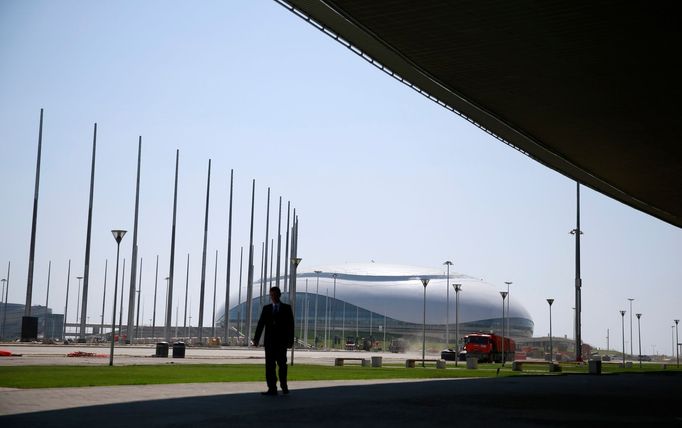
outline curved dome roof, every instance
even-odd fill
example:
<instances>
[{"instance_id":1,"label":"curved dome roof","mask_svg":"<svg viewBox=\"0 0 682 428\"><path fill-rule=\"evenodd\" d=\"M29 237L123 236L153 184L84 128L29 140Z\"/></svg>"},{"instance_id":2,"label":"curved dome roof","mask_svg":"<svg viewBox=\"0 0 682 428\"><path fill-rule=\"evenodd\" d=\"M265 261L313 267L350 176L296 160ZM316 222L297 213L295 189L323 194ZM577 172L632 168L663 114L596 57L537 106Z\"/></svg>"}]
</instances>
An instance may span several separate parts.
<instances>
[{"instance_id":1,"label":"curved dome roof","mask_svg":"<svg viewBox=\"0 0 682 428\"><path fill-rule=\"evenodd\" d=\"M318 270L319 272L319 294L332 296L334 274L336 274L336 298L380 314L385 314L389 317L406 322L421 323L423 319L423 308L424 290L421 279L428 278L429 283L426 289L426 323L431 324L445 324L447 317L447 288L445 267L435 268L373 263L347 263L349 264L320 266L297 272L297 292L305 292L305 281L308 280L308 292L316 293ZM480 279L450 270L450 283L461 283L459 322L465 322L501 318L502 312L502 299L496 287ZM515 300L511 294L509 317L533 320L521 303ZM450 284L450 322L454 323L455 309L455 292Z\"/></svg>"}]
</instances>

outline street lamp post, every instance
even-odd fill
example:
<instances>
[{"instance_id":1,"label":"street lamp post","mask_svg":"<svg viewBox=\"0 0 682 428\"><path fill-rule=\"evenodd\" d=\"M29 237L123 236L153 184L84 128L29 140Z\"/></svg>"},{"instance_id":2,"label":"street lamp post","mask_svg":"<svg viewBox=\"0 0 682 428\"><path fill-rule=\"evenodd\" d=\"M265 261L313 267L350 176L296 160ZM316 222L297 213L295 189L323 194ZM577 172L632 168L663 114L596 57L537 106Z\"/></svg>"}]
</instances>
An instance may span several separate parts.
<instances>
[{"instance_id":1,"label":"street lamp post","mask_svg":"<svg viewBox=\"0 0 682 428\"><path fill-rule=\"evenodd\" d=\"M446 267L447 271L446 276L446 349L450 348L449 347L449 286L448 288L449 282L449 273L450 267L454 264L448 260L443 263Z\"/></svg>"},{"instance_id":2,"label":"street lamp post","mask_svg":"<svg viewBox=\"0 0 682 428\"><path fill-rule=\"evenodd\" d=\"M679 342L678 329L679 319L674 319L675 325L675 339L676 337L675 343L675 347L677 363L677 368L679 368Z\"/></svg>"},{"instance_id":3,"label":"street lamp post","mask_svg":"<svg viewBox=\"0 0 682 428\"><path fill-rule=\"evenodd\" d=\"M51 270L51 261L49 261L48 270L47 286L46 295L45 313L43 338L45 341L48 337L48 322L49 292L50 288ZM3 284L3 294L4 292L4 282Z\"/></svg>"},{"instance_id":4,"label":"street lamp post","mask_svg":"<svg viewBox=\"0 0 682 428\"><path fill-rule=\"evenodd\" d=\"M192 341L191 323L192 319L192 314L191 295L189 298L189 313L188 320L187 335L187 339L190 344Z\"/></svg>"},{"instance_id":5,"label":"street lamp post","mask_svg":"<svg viewBox=\"0 0 682 428\"><path fill-rule=\"evenodd\" d=\"M6 278L2 278L3 288L2 294L3 302L3 316L2 325L0 328L0 339L4 339L5 321L5 315L7 308L7 299L6 295L9 294L5 291L5 287L6 285L8 289L7 279Z\"/></svg>"},{"instance_id":6,"label":"street lamp post","mask_svg":"<svg viewBox=\"0 0 682 428\"><path fill-rule=\"evenodd\" d=\"M172 306L170 309L168 303L170 287L170 275L164 278L167 284L166 289L166 305L165 314L166 314L165 318L167 321L167 332L166 337L170 338L170 328L171 322L169 321L172 315ZM201 346L201 340L202 332L201 334L201 327L199 330L199 343ZM166 339L169 343L171 339Z\"/></svg>"},{"instance_id":7,"label":"street lamp post","mask_svg":"<svg viewBox=\"0 0 682 428\"><path fill-rule=\"evenodd\" d=\"M623 368L625 368L625 345L624 326L624 316L626 312L625 310L621 310L620 312L622 319L622 354Z\"/></svg>"},{"instance_id":8,"label":"street lamp post","mask_svg":"<svg viewBox=\"0 0 682 428\"><path fill-rule=\"evenodd\" d=\"M505 300L508 293L505 291L501 291L500 294L502 297L502 366L504 366L506 361L505 354L505 339L504 335L505 327Z\"/></svg>"},{"instance_id":9,"label":"street lamp post","mask_svg":"<svg viewBox=\"0 0 682 428\"><path fill-rule=\"evenodd\" d=\"M455 315L456 327L455 350L456 351L455 360L455 366L457 366L459 357L458 352L459 354L459 294L461 290L461 284L452 284L455 290L456 296L456 311Z\"/></svg>"},{"instance_id":10,"label":"street lamp post","mask_svg":"<svg viewBox=\"0 0 682 428\"><path fill-rule=\"evenodd\" d=\"M303 341L306 346L308 345L308 278L306 278L305 283L305 293L304 304L302 313L303 315L303 319L301 331L302 331L301 337L303 338ZM278 275L277 281L279 281L279 277ZM278 262L279 265L279 259ZM279 267L278 270L279 272Z\"/></svg>"},{"instance_id":11,"label":"street lamp post","mask_svg":"<svg viewBox=\"0 0 682 428\"><path fill-rule=\"evenodd\" d=\"M187 315L188 295L189 277L190 259L190 255L188 252L187 256L186 271L186 290L184 302L184 311L183 328L185 337L189 337L187 330Z\"/></svg>"},{"instance_id":12,"label":"street lamp post","mask_svg":"<svg viewBox=\"0 0 682 428\"><path fill-rule=\"evenodd\" d=\"M637 342L639 346L639 367L641 370L642 366L642 327L640 323L639 322L639 318L643 315L641 314L636 314L637 316L637 336L639 336L639 338Z\"/></svg>"},{"instance_id":13,"label":"street lamp post","mask_svg":"<svg viewBox=\"0 0 682 428\"><path fill-rule=\"evenodd\" d=\"M346 302L344 300L343 304L342 321L342 333L341 337L342 343L341 342L342 348L346 349L345 348L345 315L346 309L345 311L346 306Z\"/></svg>"},{"instance_id":14,"label":"street lamp post","mask_svg":"<svg viewBox=\"0 0 682 428\"><path fill-rule=\"evenodd\" d=\"M633 352L633 316L632 318L633 313L632 306L632 302L636 299L632 298L628 298L629 303L630 307L629 306L630 312L630 349L631 353L630 354L632 358Z\"/></svg>"},{"instance_id":15,"label":"street lamp post","mask_svg":"<svg viewBox=\"0 0 682 428\"><path fill-rule=\"evenodd\" d=\"M77 302L77 308L76 306L77 312L76 321L77 323L80 318L79 314L80 306L80 298L81 282L83 278L84 277L80 276L78 278L77 276L78 283ZM79 330L79 332L79 338L81 335Z\"/></svg>"},{"instance_id":16,"label":"street lamp post","mask_svg":"<svg viewBox=\"0 0 682 428\"><path fill-rule=\"evenodd\" d=\"M124 298L125 284L126 260L124 256L122 267L122 276L121 274L122 281L121 300L120 298L119 308L118 337L119 345L124 343L122 331L123 307Z\"/></svg>"},{"instance_id":17,"label":"street lamp post","mask_svg":"<svg viewBox=\"0 0 682 428\"><path fill-rule=\"evenodd\" d=\"M5 328L6 328L7 309L8 299L8 291L10 284L10 274L11 262L8 262L8 266L6 280L6 285L4 299L3 313L2 326L0 337L4 338L6 334ZM70 259L69 261L69 268L70 266ZM66 275L69 276L70 272ZM67 281L68 283L68 278Z\"/></svg>"},{"instance_id":18,"label":"street lamp post","mask_svg":"<svg viewBox=\"0 0 682 428\"><path fill-rule=\"evenodd\" d=\"M64 314L63 327L63 334L62 332L63 340L66 341L66 336L67 314L68 312L68 301L70 285L70 274L71 266L71 262L70 258L68 262L67 275L66 293L65 302Z\"/></svg>"},{"instance_id":19,"label":"street lamp post","mask_svg":"<svg viewBox=\"0 0 682 428\"><path fill-rule=\"evenodd\" d=\"M117 244L116 268L115 273L115 285L113 301L112 320L111 334L110 353L109 366L113 366L114 346L114 334L116 323L116 311L117 291L118 271L119 261L120 247L120 243L127 231L125 230L111 230L112 233Z\"/></svg>"},{"instance_id":20,"label":"street lamp post","mask_svg":"<svg viewBox=\"0 0 682 428\"><path fill-rule=\"evenodd\" d=\"M316 348L317 346L318 338L317 333L318 311L319 286L319 281L320 275L323 271L317 270L313 272L316 273L317 277L316 282L316 293L315 304L314 333L314 342Z\"/></svg>"},{"instance_id":21,"label":"street lamp post","mask_svg":"<svg viewBox=\"0 0 682 428\"><path fill-rule=\"evenodd\" d=\"M102 308L101 317L100 330L100 334L103 335L104 331L104 314L105 310L106 294L107 271L108 269L108 259L105 259L105 269L104 276L103 291Z\"/></svg>"},{"instance_id":22,"label":"street lamp post","mask_svg":"<svg viewBox=\"0 0 682 428\"><path fill-rule=\"evenodd\" d=\"M337 274L333 272L333 295L330 318L331 318L329 328L330 328L330 332L329 336L332 340L332 348L335 348L334 336L331 335L335 330L335 312L336 304L335 306L336 300L336 288Z\"/></svg>"},{"instance_id":23,"label":"street lamp post","mask_svg":"<svg viewBox=\"0 0 682 428\"><path fill-rule=\"evenodd\" d=\"M510 286L514 283L510 281L504 281L507 286L507 312L506 310L507 317L510 317ZM506 336L510 336L511 335L509 330L510 330L509 322L506 323L507 332ZM504 335L504 329L503 331L503 337Z\"/></svg>"},{"instance_id":24,"label":"street lamp post","mask_svg":"<svg viewBox=\"0 0 682 428\"><path fill-rule=\"evenodd\" d=\"M552 313L551 308L554 301L555 300L551 298L547 298L549 299L546 299L549 305L549 324L550 328L549 332L550 346L550 364L553 364L553 357L552 326Z\"/></svg>"},{"instance_id":25,"label":"street lamp post","mask_svg":"<svg viewBox=\"0 0 682 428\"><path fill-rule=\"evenodd\" d=\"M387 319L386 314L386 310L384 307L384 320L382 328L383 332L383 337L382 350L384 350L385 352L386 346L385 347L386 342L386 321Z\"/></svg>"},{"instance_id":26,"label":"street lamp post","mask_svg":"<svg viewBox=\"0 0 682 428\"><path fill-rule=\"evenodd\" d=\"M326 290L325 307L325 314L324 335L324 344L323 349L328 350L327 346L328 342L329 322L329 291L328 286Z\"/></svg>"},{"instance_id":27,"label":"street lamp post","mask_svg":"<svg viewBox=\"0 0 682 428\"><path fill-rule=\"evenodd\" d=\"M0 296L2 298L2 302L4 303L5 289L6 281L8 280L5 278L0 279L0 280L2 283L2 293ZM2 328L0 328L0 333L1 335L1 333L4 328L4 323ZM0 335L0 339L2 336Z\"/></svg>"},{"instance_id":28,"label":"street lamp post","mask_svg":"<svg viewBox=\"0 0 682 428\"><path fill-rule=\"evenodd\" d=\"M5 338L5 330L7 314L8 295L8 291L10 284L10 269L12 263L8 262L8 268L7 275L5 279L6 281L6 285L4 297L3 315L2 320L2 327L0 331L0 338ZM70 260L69 265L70 267Z\"/></svg>"},{"instance_id":29,"label":"street lamp post","mask_svg":"<svg viewBox=\"0 0 682 428\"><path fill-rule=\"evenodd\" d=\"M671 357L672 359L675 355L675 348L676 350L675 341L675 325L672 325L671 328L671 342L672 346L671 351Z\"/></svg>"},{"instance_id":30,"label":"street lamp post","mask_svg":"<svg viewBox=\"0 0 682 428\"><path fill-rule=\"evenodd\" d=\"M295 305L296 301L295 297L297 281L297 268L303 259L297 256L298 222L296 218L294 220L294 230L292 233L292 237L294 240L292 244L292 255L295 256L290 259L291 269L290 268L291 277L289 287L292 297L290 303L292 307L292 312L295 321L296 308ZM291 353L291 365L294 366L294 352L296 344L294 337L294 342L292 346Z\"/></svg>"},{"instance_id":31,"label":"street lamp post","mask_svg":"<svg viewBox=\"0 0 682 428\"><path fill-rule=\"evenodd\" d=\"M429 282L429 278L422 278L421 281L423 285L424 290L423 309L423 330L422 363L422 367L425 367L425 336L426 314L426 288Z\"/></svg>"},{"instance_id":32,"label":"street lamp post","mask_svg":"<svg viewBox=\"0 0 682 428\"><path fill-rule=\"evenodd\" d=\"M583 233L580 227L580 183L576 181L576 228L569 232L575 236L575 306L574 329L574 334L576 349L576 362L582 362L582 346L581 323L581 314L582 310L581 299L581 285L582 287L580 256L580 237Z\"/></svg>"},{"instance_id":33,"label":"street lamp post","mask_svg":"<svg viewBox=\"0 0 682 428\"><path fill-rule=\"evenodd\" d=\"M152 326L152 331L151 336L153 340L156 337L155 334L155 328L157 300L158 273L159 257L157 254L156 259L155 277L154 290L153 307Z\"/></svg>"},{"instance_id":34,"label":"street lamp post","mask_svg":"<svg viewBox=\"0 0 682 428\"><path fill-rule=\"evenodd\" d=\"M7 280L6 278L5 278L0 279L0 280L2 283L2 293L0 296L2 300L3 305L4 304L5 294L5 288ZM2 338L2 332L4 329L4 322L2 327L0 327L0 338Z\"/></svg>"},{"instance_id":35,"label":"street lamp post","mask_svg":"<svg viewBox=\"0 0 682 428\"><path fill-rule=\"evenodd\" d=\"M355 335L356 341L356 345L359 335L359 308L360 307L356 306L356 337Z\"/></svg>"},{"instance_id":36,"label":"street lamp post","mask_svg":"<svg viewBox=\"0 0 682 428\"><path fill-rule=\"evenodd\" d=\"M212 316L211 337L215 337L215 331L216 323L215 325L216 305L217 278L217 274L218 268L217 270L218 258L218 250L216 250L215 264L214 271L214 282L213 299ZM225 306L224 317L224 321L227 329L227 321L229 318L229 307ZM227 343L227 338L224 342ZM177 326L177 320L176 323Z\"/></svg>"}]
</instances>

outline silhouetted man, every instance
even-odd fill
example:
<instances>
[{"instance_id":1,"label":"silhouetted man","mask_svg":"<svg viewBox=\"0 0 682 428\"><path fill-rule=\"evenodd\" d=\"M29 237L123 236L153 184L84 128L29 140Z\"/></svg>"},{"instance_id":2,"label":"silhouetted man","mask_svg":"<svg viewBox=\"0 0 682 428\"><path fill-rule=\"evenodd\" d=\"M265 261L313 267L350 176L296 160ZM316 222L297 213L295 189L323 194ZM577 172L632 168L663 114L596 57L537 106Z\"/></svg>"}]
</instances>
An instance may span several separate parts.
<instances>
[{"instance_id":1,"label":"silhouetted man","mask_svg":"<svg viewBox=\"0 0 682 428\"><path fill-rule=\"evenodd\" d=\"M269 293L272 303L263 307L253 340L253 345L257 347L264 328L265 332L264 344L266 364L266 379L268 390L262 395L277 395L277 379L275 366L279 366L279 381L283 394L289 394L287 382L287 359L286 354L287 348L293 347L294 335L294 319L291 306L280 301L281 291L278 287L271 287Z\"/></svg>"}]
</instances>

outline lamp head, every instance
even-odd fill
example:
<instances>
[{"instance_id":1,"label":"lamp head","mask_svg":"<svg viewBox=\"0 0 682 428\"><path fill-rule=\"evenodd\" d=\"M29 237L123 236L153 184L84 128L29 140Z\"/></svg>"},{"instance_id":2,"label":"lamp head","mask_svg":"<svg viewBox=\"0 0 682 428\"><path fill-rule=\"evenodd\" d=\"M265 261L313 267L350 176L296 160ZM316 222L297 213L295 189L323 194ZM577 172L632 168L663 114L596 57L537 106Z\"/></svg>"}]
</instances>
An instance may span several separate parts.
<instances>
[{"instance_id":1,"label":"lamp head","mask_svg":"<svg viewBox=\"0 0 682 428\"><path fill-rule=\"evenodd\" d=\"M554 300L553 298L549 298L547 299L546 299L549 305L551 306L553 304Z\"/></svg>"},{"instance_id":2,"label":"lamp head","mask_svg":"<svg viewBox=\"0 0 682 428\"><path fill-rule=\"evenodd\" d=\"M318 275L322 273L322 271L320 270L315 270L314 273L316 273Z\"/></svg>"},{"instance_id":3,"label":"lamp head","mask_svg":"<svg viewBox=\"0 0 682 428\"><path fill-rule=\"evenodd\" d=\"M679 319L677 319L675 320L674 321L677 326L679 322Z\"/></svg>"},{"instance_id":4,"label":"lamp head","mask_svg":"<svg viewBox=\"0 0 682 428\"><path fill-rule=\"evenodd\" d=\"M642 314L640 313L636 313L638 314L635 314L638 319L640 319L640 318Z\"/></svg>"},{"instance_id":5,"label":"lamp head","mask_svg":"<svg viewBox=\"0 0 682 428\"><path fill-rule=\"evenodd\" d=\"M621 316L624 316L626 312L625 310L621 310L620 312Z\"/></svg>"},{"instance_id":6,"label":"lamp head","mask_svg":"<svg viewBox=\"0 0 682 428\"><path fill-rule=\"evenodd\" d=\"M116 240L117 244L121 244L120 243L127 231L125 230L113 230L111 231L113 235L115 240Z\"/></svg>"},{"instance_id":7,"label":"lamp head","mask_svg":"<svg viewBox=\"0 0 682 428\"><path fill-rule=\"evenodd\" d=\"M505 281L505 284L509 286L510 285L514 283L510 281L509 281Z\"/></svg>"},{"instance_id":8,"label":"lamp head","mask_svg":"<svg viewBox=\"0 0 682 428\"><path fill-rule=\"evenodd\" d=\"M448 260L449 261L445 261L443 264L443 265L447 265L450 266L454 264L452 262Z\"/></svg>"}]
</instances>

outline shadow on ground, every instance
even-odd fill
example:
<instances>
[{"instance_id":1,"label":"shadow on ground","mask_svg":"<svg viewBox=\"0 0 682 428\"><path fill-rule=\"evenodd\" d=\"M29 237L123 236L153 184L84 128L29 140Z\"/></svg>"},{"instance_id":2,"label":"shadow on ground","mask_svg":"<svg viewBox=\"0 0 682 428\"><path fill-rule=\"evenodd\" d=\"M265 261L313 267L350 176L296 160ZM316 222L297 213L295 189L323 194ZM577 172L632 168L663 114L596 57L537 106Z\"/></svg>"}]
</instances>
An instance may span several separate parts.
<instances>
[{"instance_id":1,"label":"shadow on ground","mask_svg":"<svg viewBox=\"0 0 682 428\"><path fill-rule=\"evenodd\" d=\"M195 426L199 427L286 426L344 427L355 426L389 427L402 426L492 426L501 424L505 427L546 425L561 426L682 426L682 409L679 405L682 387L682 373L655 373L649 374L549 376L435 381L357 386L347 386L294 390L290 396L265 397L258 394L238 394L145 401L6 416L0 418L0 427L51 427L56 426L115 427Z\"/></svg>"}]
</instances>

